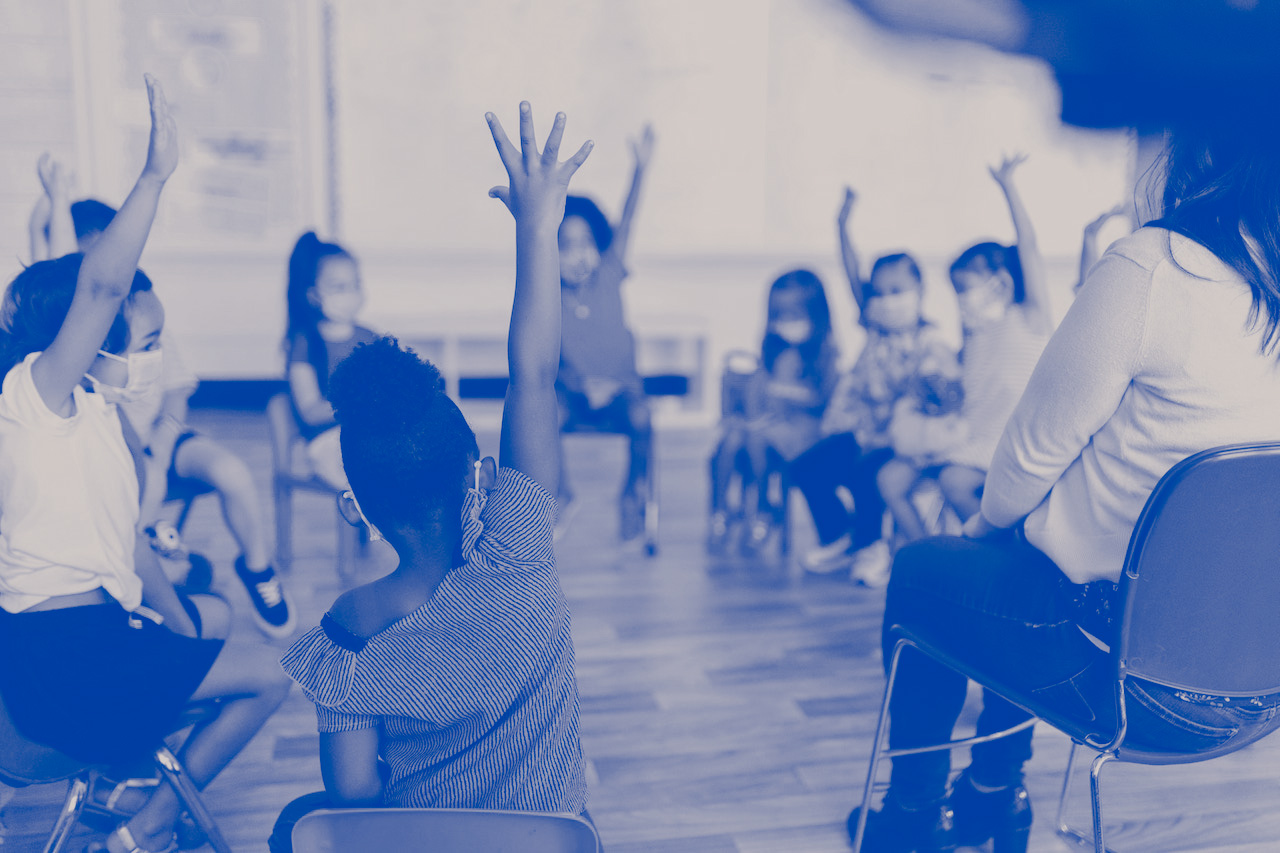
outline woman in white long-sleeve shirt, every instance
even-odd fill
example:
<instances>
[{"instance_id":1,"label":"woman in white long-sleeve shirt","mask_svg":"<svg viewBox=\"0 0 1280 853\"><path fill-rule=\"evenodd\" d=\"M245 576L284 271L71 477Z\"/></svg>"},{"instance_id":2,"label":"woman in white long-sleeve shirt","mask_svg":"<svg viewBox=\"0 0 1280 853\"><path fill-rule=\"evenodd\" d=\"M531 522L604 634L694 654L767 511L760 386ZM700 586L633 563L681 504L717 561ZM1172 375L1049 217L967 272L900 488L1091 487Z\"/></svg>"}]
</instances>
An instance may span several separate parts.
<instances>
[{"instance_id":1,"label":"woman in white long-sleeve shirt","mask_svg":"<svg viewBox=\"0 0 1280 853\"><path fill-rule=\"evenodd\" d=\"M1177 462L1199 451L1226 444L1280 439L1280 155L1274 119L1251 118L1248 125L1205 122L1214 132L1175 133L1168 151L1164 217L1112 246L1091 272L1079 296L1047 347L1000 441L985 483L981 512L966 525L964 538L937 538L901 550L893 569L883 625L905 625L969 660L980 660L1004 684L1034 692L1047 703L1108 719L1115 715L1107 646L1113 633L1112 606L1133 526L1157 481ZM870 814L864 850L934 850L998 840L997 850L1024 849L1032 818L1021 769L1031 754L1031 729L972 749L972 761L947 794L948 752L894 758L890 790L881 810ZM1131 685L1129 732L1159 742L1206 746L1280 726L1280 697L1247 704L1190 696L1145 682ZM910 650L900 661L891 709L891 749L947 741L965 700L966 679ZM978 733L995 733L1029 718L1026 712L987 692ZM884 661L889 662L893 639L886 635Z\"/></svg>"}]
</instances>

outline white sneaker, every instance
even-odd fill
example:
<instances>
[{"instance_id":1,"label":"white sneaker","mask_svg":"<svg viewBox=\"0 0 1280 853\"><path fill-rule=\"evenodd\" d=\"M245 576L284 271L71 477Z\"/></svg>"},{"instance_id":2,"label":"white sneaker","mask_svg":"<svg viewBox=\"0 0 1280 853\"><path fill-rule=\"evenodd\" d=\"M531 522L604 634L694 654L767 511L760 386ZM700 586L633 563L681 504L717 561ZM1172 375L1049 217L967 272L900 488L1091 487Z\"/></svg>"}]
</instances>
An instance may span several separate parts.
<instances>
[{"instance_id":1,"label":"white sneaker","mask_svg":"<svg viewBox=\"0 0 1280 853\"><path fill-rule=\"evenodd\" d=\"M852 581L872 589L879 589L887 586L890 576L892 557L888 543L882 540L857 551L853 556L851 574Z\"/></svg>"},{"instance_id":2,"label":"white sneaker","mask_svg":"<svg viewBox=\"0 0 1280 853\"><path fill-rule=\"evenodd\" d=\"M829 574L848 568L850 564L851 556L848 552L852 544L852 535L847 533L828 545L816 547L805 554L800 561L802 567L805 571L815 574Z\"/></svg>"}]
</instances>

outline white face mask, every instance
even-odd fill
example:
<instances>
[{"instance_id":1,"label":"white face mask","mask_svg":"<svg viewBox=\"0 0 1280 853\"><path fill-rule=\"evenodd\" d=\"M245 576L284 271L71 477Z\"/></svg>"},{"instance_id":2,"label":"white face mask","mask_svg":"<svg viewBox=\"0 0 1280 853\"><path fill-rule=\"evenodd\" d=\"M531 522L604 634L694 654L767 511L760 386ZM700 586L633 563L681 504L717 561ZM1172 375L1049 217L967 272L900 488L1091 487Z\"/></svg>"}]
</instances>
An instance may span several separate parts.
<instances>
[{"instance_id":1,"label":"white face mask","mask_svg":"<svg viewBox=\"0 0 1280 853\"><path fill-rule=\"evenodd\" d=\"M920 320L921 297L919 291L905 290L897 293L873 296L866 303L866 319L870 324L890 332L909 330L917 326Z\"/></svg>"},{"instance_id":2,"label":"white face mask","mask_svg":"<svg viewBox=\"0 0 1280 853\"><path fill-rule=\"evenodd\" d=\"M813 327L811 321L804 319L778 320L771 324L772 331L787 343L794 346L801 344L808 340L812 334Z\"/></svg>"},{"instance_id":3,"label":"white face mask","mask_svg":"<svg viewBox=\"0 0 1280 853\"><path fill-rule=\"evenodd\" d=\"M361 309L364 300L363 293L358 290L345 290L340 292L319 296L320 308L321 312L328 321L340 323L348 323L353 321Z\"/></svg>"},{"instance_id":4,"label":"white face mask","mask_svg":"<svg viewBox=\"0 0 1280 853\"><path fill-rule=\"evenodd\" d=\"M968 329L978 329L997 322L1004 318L1010 303L1004 293L1003 281L994 276L983 284L969 289L958 295L958 299L963 325Z\"/></svg>"},{"instance_id":5,"label":"white face mask","mask_svg":"<svg viewBox=\"0 0 1280 853\"><path fill-rule=\"evenodd\" d=\"M134 402L144 397L157 384L162 372L162 350L158 348L153 350L130 353L125 357L99 350L99 355L118 362L123 363L127 366L127 380L125 386L116 386L105 383L90 374L85 374L94 387L95 391L103 396L109 403Z\"/></svg>"}]
</instances>

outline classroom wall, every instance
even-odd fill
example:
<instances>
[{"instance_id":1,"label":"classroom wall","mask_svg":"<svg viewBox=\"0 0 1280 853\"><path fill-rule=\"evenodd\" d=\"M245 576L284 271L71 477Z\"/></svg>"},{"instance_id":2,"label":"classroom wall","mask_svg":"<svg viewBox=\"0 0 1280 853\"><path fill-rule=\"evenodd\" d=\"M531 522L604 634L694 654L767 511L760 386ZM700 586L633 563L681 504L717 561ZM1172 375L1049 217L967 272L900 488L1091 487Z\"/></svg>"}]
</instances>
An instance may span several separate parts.
<instances>
[{"instance_id":1,"label":"classroom wall","mask_svg":"<svg viewBox=\"0 0 1280 853\"><path fill-rule=\"evenodd\" d=\"M919 254L929 276L927 308L954 331L954 301L944 276L946 264L962 246L979 238L1013 239L1002 198L985 169L1007 151L1032 155L1018 175L1065 309L1083 223L1126 196L1130 143L1124 134L1063 129L1057 121L1057 91L1043 66L974 46L903 40L878 31L842 0L432 0L293 0L309 56L333 58L328 78L318 66L297 80L299 103L321 104L332 94L334 149L321 125L303 123L307 155L320 165L296 225L337 232L363 261L370 323L412 337L415 318L461 316L502 333L512 277L510 216L485 191L504 177L482 118L491 109L513 128L519 99L532 100L544 134L555 109L569 113L569 140L595 139L596 149L574 183L616 214L629 180L628 137L652 120L659 140L635 235L628 300L638 326L659 330L671 318L696 318L708 329L710 356L759 342L763 293L771 277L793 265L811 265L825 277L849 359L859 346L850 299L836 263L834 217L845 182L858 188L854 234L866 262L880 252L904 248ZM158 233L145 258L192 365L205 377L278 376L284 266L289 246L226 243L204 252ZM84 160L89 133L79 125L71 30L84 0L18 0L3 5L0 53L0 147L7 179L0 188L0 258L24 258L25 212L39 186L27 175L42 144ZM119 193L129 179L122 174L91 174L87 192ZM204 14L249 15L242 0L210 0L198 5ZM42 63L13 59L10 43L53 52ZM109 36L91 29L80 34L89 53ZM132 102L94 113L100 123L127 112ZM328 12L330 42L316 21ZM136 10L145 0L109 0Z\"/></svg>"}]
</instances>

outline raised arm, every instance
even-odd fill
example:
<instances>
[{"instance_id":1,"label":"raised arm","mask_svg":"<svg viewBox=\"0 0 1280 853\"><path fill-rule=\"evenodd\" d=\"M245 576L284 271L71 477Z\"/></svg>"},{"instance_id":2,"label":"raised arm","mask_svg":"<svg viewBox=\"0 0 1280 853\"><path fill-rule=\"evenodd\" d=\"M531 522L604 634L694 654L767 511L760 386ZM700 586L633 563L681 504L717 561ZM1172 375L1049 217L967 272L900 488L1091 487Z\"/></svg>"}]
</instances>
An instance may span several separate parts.
<instances>
[{"instance_id":1,"label":"raised arm","mask_svg":"<svg viewBox=\"0 0 1280 853\"><path fill-rule=\"evenodd\" d=\"M1052 332L1053 325L1043 260L1038 245L1034 227L1013 181L1013 174L1017 167L1027 160L1026 156L1020 154L1012 157L1005 157L999 166L990 168L990 173L1005 195L1013 222L1016 236L1016 245L1021 266L1025 292L1024 306L1029 310L1029 318L1040 327L1039 331L1046 335Z\"/></svg>"},{"instance_id":2,"label":"raised arm","mask_svg":"<svg viewBox=\"0 0 1280 853\"><path fill-rule=\"evenodd\" d=\"M1100 255L1098 247L1098 234L1108 221L1115 217L1127 215L1127 207L1123 204L1119 204L1099 216L1084 227L1078 280L1072 291L1077 293L1083 285L1089 271L1097 262Z\"/></svg>"},{"instance_id":3,"label":"raised arm","mask_svg":"<svg viewBox=\"0 0 1280 853\"><path fill-rule=\"evenodd\" d=\"M850 235L848 223L856 198L856 192L850 187L846 185L841 207L837 215L837 228L842 264L856 303L861 313L863 309L864 281L861 276L859 259Z\"/></svg>"},{"instance_id":4,"label":"raised arm","mask_svg":"<svg viewBox=\"0 0 1280 853\"><path fill-rule=\"evenodd\" d=\"M31 264L50 259L49 244L47 232L50 220L51 204L48 195L42 192L33 207L28 222L28 231L30 251Z\"/></svg>"},{"instance_id":5,"label":"raised arm","mask_svg":"<svg viewBox=\"0 0 1280 853\"><path fill-rule=\"evenodd\" d=\"M71 174L63 164L52 158L47 152L38 161L37 170L49 203L47 246L48 258L56 258L76 252L78 248L73 219L71 213Z\"/></svg>"},{"instance_id":6,"label":"raised arm","mask_svg":"<svg viewBox=\"0 0 1280 853\"><path fill-rule=\"evenodd\" d=\"M175 126L159 83L148 74L146 80L151 109L152 124L147 160L139 179L115 217L81 264L72 305L55 339L33 364L32 377L38 392L51 411L69 413L70 395L92 365L123 300L128 296L140 256L150 231L164 184L177 165L178 152Z\"/></svg>"},{"instance_id":7,"label":"raised arm","mask_svg":"<svg viewBox=\"0 0 1280 853\"><path fill-rule=\"evenodd\" d=\"M491 188L490 195L504 202L516 220L516 283L508 339L509 381L501 425L500 464L520 471L543 486L550 495L557 495L559 472L559 416L554 385L559 368L561 331L560 271L557 232L563 216L569 181L593 148L589 140L565 164L557 161L566 120L564 113L558 113L542 153L537 151L530 105L523 101L520 106L520 150L512 145L495 115L485 114L500 157L509 177L509 185Z\"/></svg>"},{"instance_id":8,"label":"raised arm","mask_svg":"<svg viewBox=\"0 0 1280 853\"><path fill-rule=\"evenodd\" d=\"M655 141L655 136L651 125L646 124L643 129L639 138L631 141L634 164L631 183L625 200L620 218L614 229L613 248L620 259L625 259L633 222L638 206L643 182L651 159Z\"/></svg>"}]
</instances>

